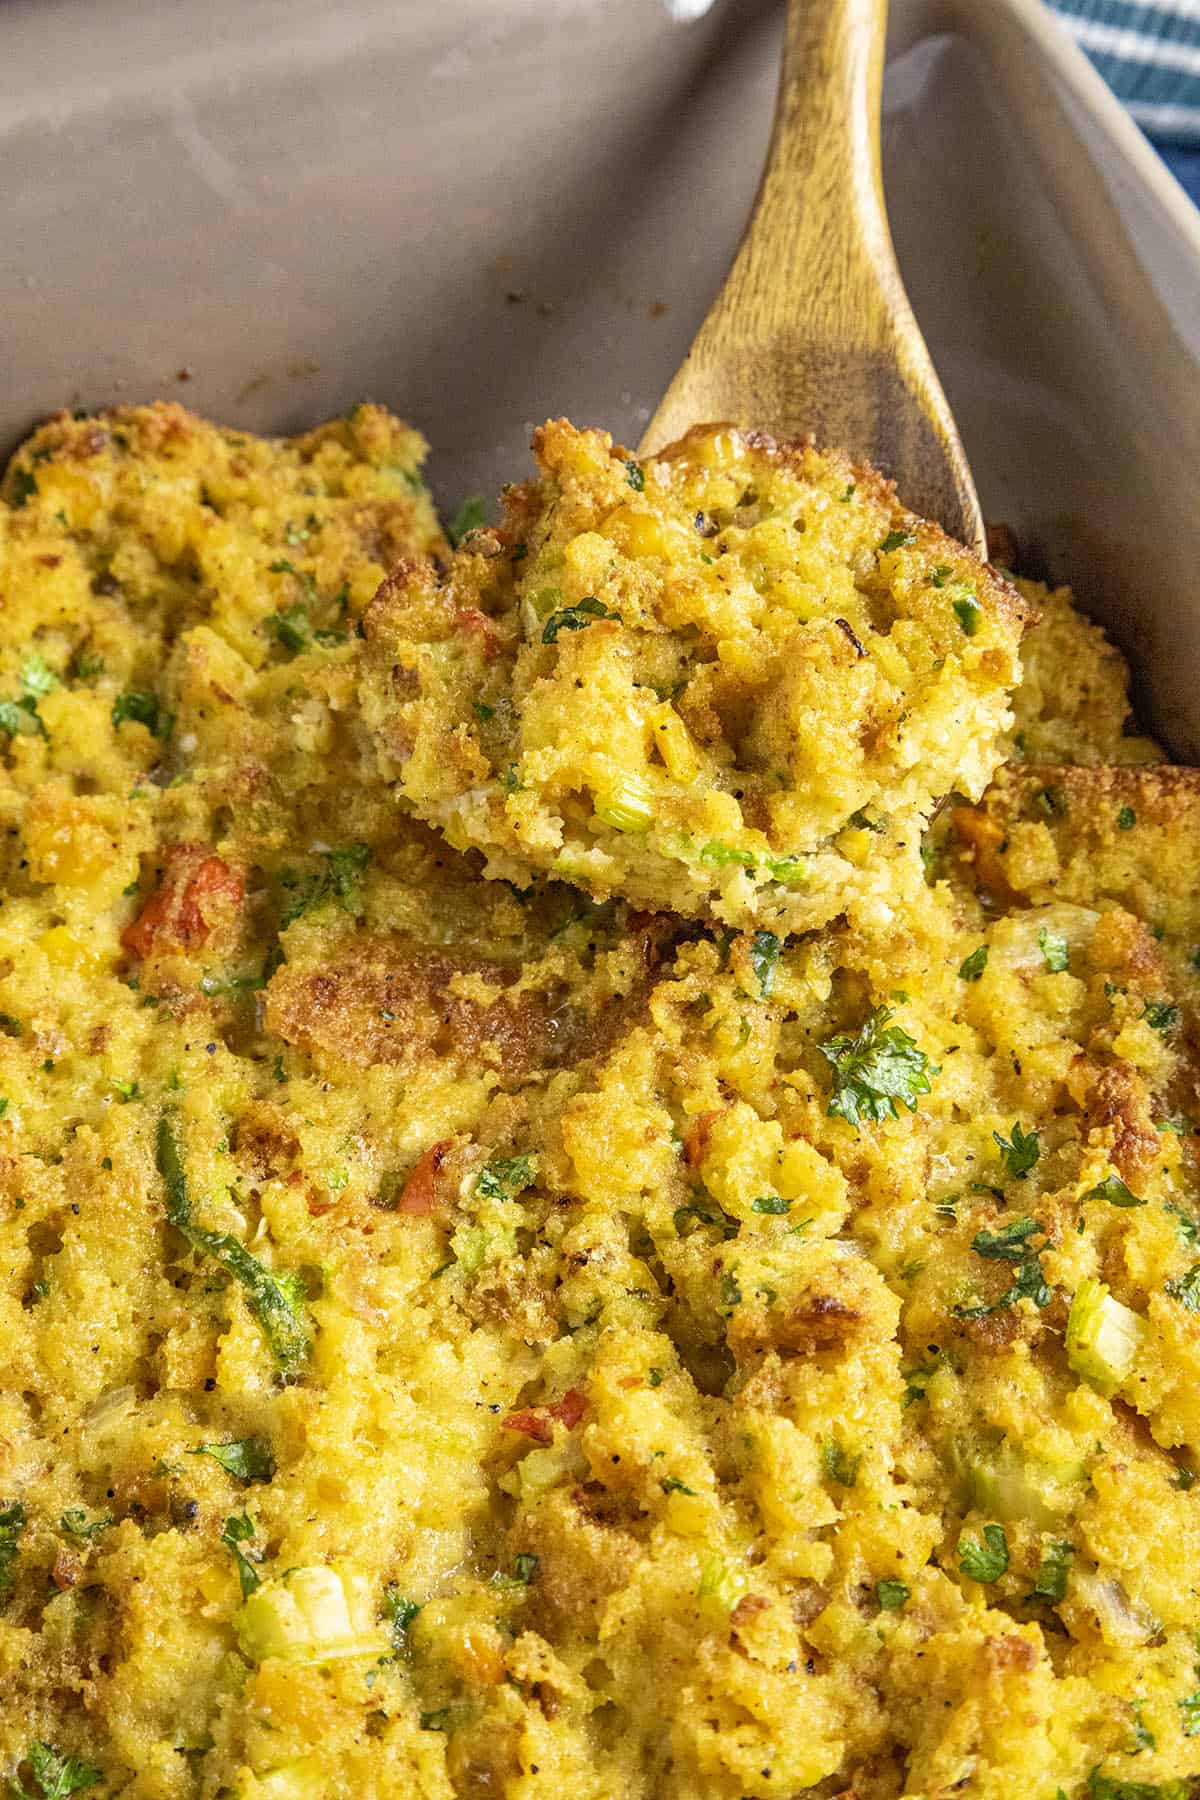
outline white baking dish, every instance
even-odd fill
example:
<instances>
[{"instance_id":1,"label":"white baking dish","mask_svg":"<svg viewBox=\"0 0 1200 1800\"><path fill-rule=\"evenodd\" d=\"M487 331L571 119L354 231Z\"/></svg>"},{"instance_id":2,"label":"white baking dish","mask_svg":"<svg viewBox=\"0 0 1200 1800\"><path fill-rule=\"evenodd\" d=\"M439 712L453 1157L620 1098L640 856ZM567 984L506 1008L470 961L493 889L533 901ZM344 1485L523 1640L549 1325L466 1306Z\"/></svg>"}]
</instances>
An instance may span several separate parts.
<instances>
[{"instance_id":1,"label":"white baking dish","mask_svg":"<svg viewBox=\"0 0 1200 1800\"><path fill-rule=\"evenodd\" d=\"M753 195L773 99L778 8L764 0L723 0L689 23L656 0L180 0L9 0L0 11L0 439L7 448L45 410L172 394L224 420L284 431L373 396L412 416L435 444L434 479L446 502L523 472L529 423L560 411L634 441L725 270ZM1148 710L1179 756L1200 760L1200 513L1192 496L1200 463L1200 226L1183 196L1037 0L895 0L884 131L887 185L904 273L973 459L988 516L1011 524L1035 564L1075 584L1135 660Z\"/></svg>"}]
</instances>

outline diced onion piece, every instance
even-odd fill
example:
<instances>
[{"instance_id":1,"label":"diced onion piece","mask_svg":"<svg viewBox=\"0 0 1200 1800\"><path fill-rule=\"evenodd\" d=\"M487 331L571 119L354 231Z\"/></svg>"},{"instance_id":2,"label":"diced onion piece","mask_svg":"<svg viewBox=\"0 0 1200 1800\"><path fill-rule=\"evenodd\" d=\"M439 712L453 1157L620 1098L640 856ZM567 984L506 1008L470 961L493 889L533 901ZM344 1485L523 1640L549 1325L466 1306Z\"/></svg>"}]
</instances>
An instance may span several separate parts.
<instances>
[{"instance_id":1,"label":"diced onion piece","mask_svg":"<svg viewBox=\"0 0 1200 1800\"><path fill-rule=\"evenodd\" d=\"M1106 1285L1089 1278L1080 1283L1072 1301L1066 1329L1066 1348L1071 1368L1103 1393L1111 1395L1131 1371L1146 1333L1146 1325L1138 1314L1113 1298Z\"/></svg>"},{"instance_id":2,"label":"diced onion piece","mask_svg":"<svg viewBox=\"0 0 1200 1800\"><path fill-rule=\"evenodd\" d=\"M695 779L698 769L696 749L686 724L670 703L664 702L653 715L653 732L654 742L669 773L677 782L688 783Z\"/></svg>"},{"instance_id":3,"label":"diced onion piece","mask_svg":"<svg viewBox=\"0 0 1200 1800\"><path fill-rule=\"evenodd\" d=\"M338 1659L382 1655L388 1647L388 1635L375 1620L371 1583L361 1573L322 1565L295 1569L282 1577L264 1582L244 1603L236 1626L241 1648L256 1664L273 1657L300 1664L321 1664Z\"/></svg>"},{"instance_id":4,"label":"diced onion piece","mask_svg":"<svg viewBox=\"0 0 1200 1800\"><path fill-rule=\"evenodd\" d=\"M319 1762L314 1757L303 1757L256 1776L245 1770L239 1777L238 1800L321 1800L325 1790L324 1778Z\"/></svg>"},{"instance_id":5,"label":"diced onion piece","mask_svg":"<svg viewBox=\"0 0 1200 1800\"><path fill-rule=\"evenodd\" d=\"M613 828L622 832L637 833L648 830L654 819L654 805L652 795L644 783L633 777L623 777L602 798L598 798L595 808L596 817Z\"/></svg>"},{"instance_id":6,"label":"diced onion piece","mask_svg":"<svg viewBox=\"0 0 1200 1800\"><path fill-rule=\"evenodd\" d=\"M972 1506L1006 1523L1027 1520L1041 1530L1051 1530L1060 1522L1070 1503L1069 1489L1084 1476L1084 1464L1076 1459L1052 1463L1020 1455L1005 1443L994 1455L973 1458L967 1469L967 1493Z\"/></svg>"}]
</instances>

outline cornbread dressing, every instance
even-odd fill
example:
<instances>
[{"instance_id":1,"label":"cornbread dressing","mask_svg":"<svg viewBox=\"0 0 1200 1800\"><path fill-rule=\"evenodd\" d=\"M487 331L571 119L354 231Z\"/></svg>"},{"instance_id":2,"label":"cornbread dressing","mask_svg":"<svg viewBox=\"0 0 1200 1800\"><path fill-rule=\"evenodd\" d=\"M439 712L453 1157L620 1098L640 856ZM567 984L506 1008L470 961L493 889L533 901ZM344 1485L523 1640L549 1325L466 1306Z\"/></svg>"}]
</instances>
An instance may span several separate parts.
<instances>
[{"instance_id":1,"label":"cornbread dressing","mask_svg":"<svg viewBox=\"0 0 1200 1800\"><path fill-rule=\"evenodd\" d=\"M51 421L12 459L0 508L0 807L0 1774L14 1794L166 1800L538 1800L949 1800L1184 1800L1200 1777L1200 1203L1196 1165L1200 779L1130 734L1125 666L1064 592L1008 583L914 522L865 470L713 431L645 464L561 423L541 434L544 475L452 554L422 483L420 437L373 407L290 442L264 442L163 405ZM638 777L657 810L645 833L596 814L605 781ZM751 862L675 855L676 833L746 853ZM795 855L802 884L769 870Z\"/></svg>"}]
</instances>

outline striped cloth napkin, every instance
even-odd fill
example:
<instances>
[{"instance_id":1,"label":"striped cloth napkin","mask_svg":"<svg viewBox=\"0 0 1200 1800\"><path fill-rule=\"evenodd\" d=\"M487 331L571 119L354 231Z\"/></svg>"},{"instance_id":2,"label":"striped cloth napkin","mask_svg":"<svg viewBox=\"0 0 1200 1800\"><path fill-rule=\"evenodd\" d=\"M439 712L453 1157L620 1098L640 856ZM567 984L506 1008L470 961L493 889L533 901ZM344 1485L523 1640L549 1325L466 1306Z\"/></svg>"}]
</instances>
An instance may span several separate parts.
<instances>
[{"instance_id":1,"label":"striped cloth napkin","mask_svg":"<svg viewBox=\"0 0 1200 1800\"><path fill-rule=\"evenodd\" d=\"M1200 147L1200 0L1049 0L1051 4L1118 97L1151 138L1162 145Z\"/></svg>"}]
</instances>

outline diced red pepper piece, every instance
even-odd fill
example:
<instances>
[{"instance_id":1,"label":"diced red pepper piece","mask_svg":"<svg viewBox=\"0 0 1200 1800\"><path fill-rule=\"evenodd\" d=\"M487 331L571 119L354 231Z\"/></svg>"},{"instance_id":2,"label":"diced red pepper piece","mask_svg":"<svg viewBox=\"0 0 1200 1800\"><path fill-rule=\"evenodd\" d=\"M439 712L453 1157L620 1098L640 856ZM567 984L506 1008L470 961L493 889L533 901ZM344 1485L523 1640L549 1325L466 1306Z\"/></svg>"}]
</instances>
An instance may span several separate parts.
<instances>
[{"instance_id":1,"label":"diced red pepper piece","mask_svg":"<svg viewBox=\"0 0 1200 1800\"><path fill-rule=\"evenodd\" d=\"M136 919L121 934L122 947L143 960L165 948L189 949L203 946L226 915L240 910L244 899L244 883L242 875L202 845L188 843L173 846L168 853L160 885L147 901Z\"/></svg>"},{"instance_id":2,"label":"diced red pepper piece","mask_svg":"<svg viewBox=\"0 0 1200 1800\"><path fill-rule=\"evenodd\" d=\"M424 1153L407 1178L399 1199L397 1211L414 1217L428 1217L433 1213L439 1199L438 1180L440 1169L453 1144L453 1140L444 1140L434 1144Z\"/></svg>"},{"instance_id":3,"label":"diced red pepper piece","mask_svg":"<svg viewBox=\"0 0 1200 1800\"><path fill-rule=\"evenodd\" d=\"M522 1433L543 1446L552 1443L554 1422L562 1422L569 1431L579 1424L587 1410L588 1400L580 1390L569 1389L560 1400L549 1405L517 1410L509 1414L503 1421L504 1428Z\"/></svg>"}]
</instances>

